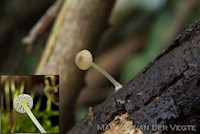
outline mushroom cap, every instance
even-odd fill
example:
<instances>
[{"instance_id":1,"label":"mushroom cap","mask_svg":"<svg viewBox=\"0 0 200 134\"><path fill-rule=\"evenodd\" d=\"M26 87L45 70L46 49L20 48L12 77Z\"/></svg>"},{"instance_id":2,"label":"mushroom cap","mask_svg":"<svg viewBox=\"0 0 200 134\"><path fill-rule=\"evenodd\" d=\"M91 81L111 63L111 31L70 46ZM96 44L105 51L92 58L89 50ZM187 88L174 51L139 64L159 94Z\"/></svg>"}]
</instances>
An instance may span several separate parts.
<instances>
[{"instance_id":1,"label":"mushroom cap","mask_svg":"<svg viewBox=\"0 0 200 134\"><path fill-rule=\"evenodd\" d=\"M13 105L14 108L17 112L22 113L26 113L26 111L24 107L22 106L22 102L26 102L28 107L31 109L33 106L33 100L31 96L27 94L22 94L14 98Z\"/></svg>"},{"instance_id":2,"label":"mushroom cap","mask_svg":"<svg viewBox=\"0 0 200 134\"><path fill-rule=\"evenodd\" d=\"M83 50L81 51L76 55L75 60L76 65L82 70L86 70L90 68L92 63L93 63L93 57L90 51L86 50Z\"/></svg>"}]
</instances>

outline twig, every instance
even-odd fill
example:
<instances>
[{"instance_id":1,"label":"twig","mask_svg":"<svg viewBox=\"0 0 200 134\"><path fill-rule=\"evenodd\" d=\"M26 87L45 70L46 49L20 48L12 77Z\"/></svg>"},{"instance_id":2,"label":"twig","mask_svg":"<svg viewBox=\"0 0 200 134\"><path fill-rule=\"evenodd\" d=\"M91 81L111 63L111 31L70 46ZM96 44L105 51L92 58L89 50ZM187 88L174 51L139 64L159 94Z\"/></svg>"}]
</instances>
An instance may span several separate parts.
<instances>
[{"instance_id":1,"label":"twig","mask_svg":"<svg viewBox=\"0 0 200 134\"><path fill-rule=\"evenodd\" d=\"M39 35L40 35L46 30L58 13L59 10L63 2L63 0L57 0L47 11L41 18L37 23L30 31L28 35L22 39L22 43L29 46L29 49L31 49L33 44Z\"/></svg>"}]
</instances>

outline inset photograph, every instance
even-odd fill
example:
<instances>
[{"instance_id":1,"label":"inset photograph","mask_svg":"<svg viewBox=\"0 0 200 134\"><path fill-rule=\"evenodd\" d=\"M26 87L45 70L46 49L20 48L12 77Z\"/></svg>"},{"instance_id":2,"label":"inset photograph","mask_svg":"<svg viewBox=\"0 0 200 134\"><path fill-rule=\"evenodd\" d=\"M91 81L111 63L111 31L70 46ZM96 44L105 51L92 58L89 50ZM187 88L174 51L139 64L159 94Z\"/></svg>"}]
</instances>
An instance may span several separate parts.
<instances>
[{"instance_id":1,"label":"inset photograph","mask_svg":"<svg viewBox=\"0 0 200 134\"><path fill-rule=\"evenodd\" d=\"M1 103L0 110L0 117L1 121L0 126L0 133L59 133L59 75L1 75L1 80L0 99Z\"/></svg>"}]
</instances>

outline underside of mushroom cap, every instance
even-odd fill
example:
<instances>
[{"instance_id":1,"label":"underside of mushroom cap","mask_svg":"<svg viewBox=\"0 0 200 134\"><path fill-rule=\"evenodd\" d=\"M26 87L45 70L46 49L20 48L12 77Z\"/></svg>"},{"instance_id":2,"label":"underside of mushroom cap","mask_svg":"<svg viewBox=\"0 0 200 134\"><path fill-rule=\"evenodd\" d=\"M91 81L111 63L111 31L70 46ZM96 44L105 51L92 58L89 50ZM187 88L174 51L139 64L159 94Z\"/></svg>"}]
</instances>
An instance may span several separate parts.
<instances>
[{"instance_id":1,"label":"underside of mushroom cap","mask_svg":"<svg viewBox=\"0 0 200 134\"><path fill-rule=\"evenodd\" d=\"M26 102L27 106L31 109L33 106L33 100L31 96L27 94L22 94L20 95L15 98L14 97L13 106L14 108L17 112L22 113L26 113L26 111L24 107L22 106L22 102Z\"/></svg>"}]
</instances>

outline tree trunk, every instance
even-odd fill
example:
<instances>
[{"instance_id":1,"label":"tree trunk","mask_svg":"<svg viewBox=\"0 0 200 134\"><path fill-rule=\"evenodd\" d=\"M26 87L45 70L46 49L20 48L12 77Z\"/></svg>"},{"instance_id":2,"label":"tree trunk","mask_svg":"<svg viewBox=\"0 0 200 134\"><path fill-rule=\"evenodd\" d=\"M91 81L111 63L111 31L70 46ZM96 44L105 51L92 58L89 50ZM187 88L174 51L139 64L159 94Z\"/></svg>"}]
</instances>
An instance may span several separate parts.
<instances>
[{"instance_id":1,"label":"tree trunk","mask_svg":"<svg viewBox=\"0 0 200 134\"><path fill-rule=\"evenodd\" d=\"M36 70L35 74L59 74L60 78L59 102L60 112L59 119L60 129L60 133L66 133L73 125L73 117L75 105L81 88L83 87L84 77L83 78L84 72L78 69L74 62L75 56L79 51L83 49L87 49L91 50L96 49L98 42L100 39L102 34L106 28L108 21L109 16L115 1L116 0L65 0L57 21L52 33L46 46L43 54L39 64Z\"/></svg>"},{"instance_id":2,"label":"tree trunk","mask_svg":"<svg viewBox=\"0 0 200 134\"><path fill-rule=\"evenodd\" d=\"M104 126L109 125L116 121L116 117L121 116L120 120L126 113L128 118L125 118L126 122L130 121L132 122L132 126L145 125L165 125L167 129L147 129L139 129L144 133L151 133L154 131L162 131L162 133L172 131L174 134L177 129L173 130L169 127L176 124L194 125L192 129L187 128L183 133L200 133L200 110L199 106L200 102L200 19L197 19L194 24L177 37L173 43L168 49L164 51L134 78L121 89L96 107L90 109L88 115L83 119L77 125L73 127L69 133L73 134L76 133L90 133L94 134L108 131L111 133L110 127L106 127ZM117 133L123 130L119 129Z\"/></svg>"}]
</instances>

